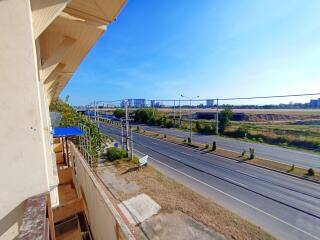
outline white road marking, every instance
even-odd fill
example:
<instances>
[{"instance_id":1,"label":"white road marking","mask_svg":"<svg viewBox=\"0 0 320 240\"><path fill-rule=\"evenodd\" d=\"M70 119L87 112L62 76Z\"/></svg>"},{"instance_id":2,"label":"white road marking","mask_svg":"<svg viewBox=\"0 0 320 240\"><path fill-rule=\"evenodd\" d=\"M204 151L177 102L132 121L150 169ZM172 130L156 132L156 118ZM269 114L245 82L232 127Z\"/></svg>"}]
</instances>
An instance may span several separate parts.
<instances>
[{"instance_id":1,"label":"white road marking","mask_svg":"<svg viewBox=\"0 0 320 240\"><path fill-rule=\"evenodd\" d=\"M317 237L293 225L266 212L256 207L237 198L219 189L208 184L189 175L170 166L164 163L149 156L149 158L181 174L198 182L204 185L221 193L243 204L249 207L266 215L276 220L289 226L294 229L303 233L313 238L313 239L320 240L320 238ZM142 154L144 154L143 153L137 150L134 150Z\"/></svg>"},{"instance_id":2,"label":"white road marking","mask_svg":"<svg viewBox=\"0 0 320 240\"><path fill-rule=\"evenodd\" d=\"M192 156L192 154L185 153L183 152L179 152L181 153L188 156Z\"/></svg>"},{"instance_id":3,"label":"white road marking","mask_svg":"<svg viewBox=\"0 0 320 240\"><path fill-rule=\"evenodd\" d=\"M236 184L247 188L248 186L244 184L239 183L229 178L225 177L223 177L224 179L231 182Z\"/></svg>"}]
</instances>

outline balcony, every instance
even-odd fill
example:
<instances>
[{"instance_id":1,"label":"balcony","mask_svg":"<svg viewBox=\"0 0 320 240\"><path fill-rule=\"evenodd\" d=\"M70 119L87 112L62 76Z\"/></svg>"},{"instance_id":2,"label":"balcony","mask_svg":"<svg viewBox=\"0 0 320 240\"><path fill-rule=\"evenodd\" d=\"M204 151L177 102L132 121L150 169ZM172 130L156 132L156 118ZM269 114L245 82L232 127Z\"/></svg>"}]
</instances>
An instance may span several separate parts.
<instances>
[{"instance_id":1,"label":"balcony","mask_svg":"<svg viewBox=\"0 0 320 240\"><path fill-rule=\"evenodd\" d=\"M59 201L59 205L51 209L50 194L46 193L34 196L26 200L22 222L18 239L49 239L53 240L84 239L88 240L93 239L135 239L131 225L118 208L115 200L91 169L79 151L73 143L67 143L61 139L55 139L54 148L56 159L59 181L58 189Z\"/></svg>"}]
</instances>

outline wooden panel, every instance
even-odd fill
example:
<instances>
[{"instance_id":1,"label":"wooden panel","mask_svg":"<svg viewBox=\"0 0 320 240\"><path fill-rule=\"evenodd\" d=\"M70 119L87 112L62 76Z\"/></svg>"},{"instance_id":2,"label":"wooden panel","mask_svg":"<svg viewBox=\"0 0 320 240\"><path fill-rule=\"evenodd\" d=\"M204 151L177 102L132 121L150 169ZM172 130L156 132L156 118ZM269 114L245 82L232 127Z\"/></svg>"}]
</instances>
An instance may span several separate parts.
<instances>
[{"instance_id":1,"label":"wooden panel","mask_svg":"<svg viewBox=\"0 0 320 240\"><path fill-rule=\"evenodd\" d=\"M63 154L64 153L60 152L55 154L56 156L56 162L57 164L62 163L64 163L64 159Z\"/></svg>"},{"instance_id":2,"label":"wooden panel","mask_svg":"<svg viewBox=\"0 0 320 240\"><path fill-rule=\"evenodd\" d=\"M59 184L62 184L72 182L72 168L68 168L64 169L58 170Z\"/></svg>"},{"instance_id":3,"label":"wooden panel","mask_svg":"<svg viewBox=\"0 0 320 240\"><path fill-rule=\"evenodd\" d=\"M35 39L37 39L39 36L49 25L62 11L65 7L68 1L69 0L45 0L47 1L39 0L32 0L30 1L32 13L33 26Z\"/></svg>"},{"instance_id":4,"label":"wooden panel","mask_svg":"<svg viewBox=\"0 0 320 240\"><path fill-rule=\"evenodd\" d=\"M57 144L53 144L53 149L55 153L62 152L63 150L63 145L60 143L55 143Z\"/></svg>"},{"instance_id":5,"label":"wooden panel","mask_svg":"<svg viewBox=\"0 0 320 240\"><path fill-rule=\"evenodd\" d=\"M78 213L84 212L83 211L83 201L82 199L79 199L72 201L64 205L62 205L54 209L53 210L53 218L55 223L61 221Z\"/></svg>"}]
</instances>

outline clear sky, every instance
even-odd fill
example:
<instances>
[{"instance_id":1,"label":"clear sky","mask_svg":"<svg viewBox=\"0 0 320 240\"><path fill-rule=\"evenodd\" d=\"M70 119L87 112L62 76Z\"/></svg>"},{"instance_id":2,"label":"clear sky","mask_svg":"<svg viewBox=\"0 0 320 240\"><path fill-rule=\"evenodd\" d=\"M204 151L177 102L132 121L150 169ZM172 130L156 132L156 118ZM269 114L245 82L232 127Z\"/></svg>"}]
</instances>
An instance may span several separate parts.
<instances>
[{"instance_id":1,"label":"clear sky","mask_svg":"<svg viewBox=\"0 0 320 240\"><path fill-rule=\"evenodd\" d=\"M62 93L61 98L70 95L70 102L75 105L86 104L95 100L110 100L127 98L170 99L178 99L181 93L191 96L199 95L204 98L256 96L320 92L320 0L286 0L260 0L256 1L234 0L129 0L114 23L113 22L82 63ZM310 97L297 100L308 101ZM290 102L282 99L281 102Z\"/></svg>"}]
</instances>

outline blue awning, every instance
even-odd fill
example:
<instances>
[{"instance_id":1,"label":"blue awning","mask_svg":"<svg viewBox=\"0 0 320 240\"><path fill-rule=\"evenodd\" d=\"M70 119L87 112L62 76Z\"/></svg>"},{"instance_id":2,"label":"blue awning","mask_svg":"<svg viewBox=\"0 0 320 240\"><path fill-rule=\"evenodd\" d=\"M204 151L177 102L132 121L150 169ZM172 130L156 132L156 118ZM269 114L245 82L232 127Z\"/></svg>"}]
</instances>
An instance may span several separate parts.
<instances>
[{"instance_id":1,"label":"blue awning","mask_svg":"<svg viewBox=\"0 0 320 240\"><path fill-rule=\"evenodd\" d=\"M54 138L59 137L65 137L80 136L84 134L84 132L78 127L56 127L58 128L53 128L53 129L52 133Z\"/></svg>"}]
</instances>

